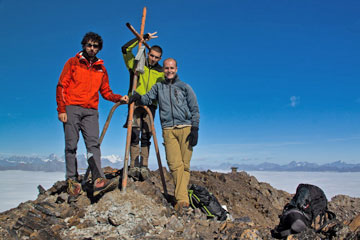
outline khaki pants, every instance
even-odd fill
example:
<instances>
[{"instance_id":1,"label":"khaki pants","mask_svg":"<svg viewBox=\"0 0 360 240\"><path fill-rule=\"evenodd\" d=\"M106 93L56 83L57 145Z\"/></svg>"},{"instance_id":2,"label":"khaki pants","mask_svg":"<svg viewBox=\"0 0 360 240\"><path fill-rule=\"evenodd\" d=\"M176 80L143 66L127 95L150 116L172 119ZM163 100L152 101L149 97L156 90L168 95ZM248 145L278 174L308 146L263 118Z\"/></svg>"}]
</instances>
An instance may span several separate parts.
<instances>
[{"instance_id":1,"label":"khaki pants","mask_svg":"<svg viewBox=\"0 0 360 240\"><path fill-rule=\"evenodd\" d=\"M175 197L178 202L184 202L189 203L188 192L187 186L188 186L190 179L190 162L192 154L193 149L186 140L186 139L190 132L191 128L190 126L188 127L173 129L163 129L163 135L165 147L167 162L173 178L175 186Z\"/></svg>"}]
</instances>

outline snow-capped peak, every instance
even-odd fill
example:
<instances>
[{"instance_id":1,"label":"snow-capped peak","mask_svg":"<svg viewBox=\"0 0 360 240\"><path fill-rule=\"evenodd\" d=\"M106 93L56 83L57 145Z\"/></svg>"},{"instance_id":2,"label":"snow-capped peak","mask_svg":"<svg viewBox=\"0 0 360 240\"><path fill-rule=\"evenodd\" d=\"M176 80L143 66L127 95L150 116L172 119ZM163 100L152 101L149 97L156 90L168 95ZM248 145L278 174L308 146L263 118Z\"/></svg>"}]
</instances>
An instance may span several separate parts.
<instances>
[{"instance_id":1,"label":"snow-capped peak","mask_svg":"<svg viewBox=\"0 0 360 240\"><path fill-rule=\"evenodd\" d=\"M105 159L106 159L112 163L116 163L121 162L121 160L120 156L116 155L112 154L114 155L103 156L100 158Z\"/></svg>"}]
</instances>

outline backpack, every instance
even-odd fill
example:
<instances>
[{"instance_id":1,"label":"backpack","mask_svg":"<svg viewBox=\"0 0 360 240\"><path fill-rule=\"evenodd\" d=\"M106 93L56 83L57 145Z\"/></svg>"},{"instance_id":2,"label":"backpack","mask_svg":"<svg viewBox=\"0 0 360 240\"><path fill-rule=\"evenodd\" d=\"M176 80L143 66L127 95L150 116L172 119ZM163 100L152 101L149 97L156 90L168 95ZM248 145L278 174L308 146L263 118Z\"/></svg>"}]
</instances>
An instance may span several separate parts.
<instances>
[{"instance_id":1,"label":"backpack","mask_svg":"<svg viewBox=\"0 0 360 240\"><path fill-rule=\"evenodd\" d=\"M303 231L307 228L313 228L316 232L320 232L326 225L335 220L336 216L333 212L329 211L327 206L328 202L323 190L318 187L314 185L308 184L299 184L296 190L295 196L291 199L290 203L286 204L281 215L279 215L280 221L279 225L271 231L272 237L280 239L284 238L291 234L299 233Z\"/></svg>"},{"instance_id":2,"label":"backpack","mask_svg":"<svg viewBox=\"0 0 360 240\"><path fill-rule=\"evenodd\" d=\"M217 218L217 220L223 221L227 219L227 214L228 212L221 206L216 197L205 188L197 185L193 184L188 191L190 204L193 208L200 208L202 212L206 214L208 218Z\"/></svg>"}]
</instances>

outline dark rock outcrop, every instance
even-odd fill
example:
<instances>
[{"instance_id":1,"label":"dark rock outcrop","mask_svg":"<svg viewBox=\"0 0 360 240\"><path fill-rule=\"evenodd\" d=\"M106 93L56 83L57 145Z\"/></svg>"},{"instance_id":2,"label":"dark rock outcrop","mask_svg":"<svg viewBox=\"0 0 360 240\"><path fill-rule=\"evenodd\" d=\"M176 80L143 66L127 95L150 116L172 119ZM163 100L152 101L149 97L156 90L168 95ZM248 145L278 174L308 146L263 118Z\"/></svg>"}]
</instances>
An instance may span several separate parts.
<instances>
[{"instance_id":1,"label":"dark rock outcrop","mask_svg":"<svg viewBox=\"0 0 360 240\"><path fill-rule=\"evenodd\" d=\"M216 196L221 204L226 206L230 213L229 220L222 222L207 218L198 208L185 214L179 214L174 211L172 204L173 196L164 196L158 171L151 173L151 177L146 181L142 182L129 180L126 192L122 192L118 189L106 194L99 199L94 199L85 194L79 197L78 202L67 204L66 181L59 181L46 191L39 187L40 193L36 200L23 203L16 208L7 211L0 214L0 239L126 239L272 239L269 231L278 224L278 216L281 212L283 207L291 198L291 194L273 188L269 184L258 182L256 178L250 176L244 172L226 174L208 171L204 172L192 171L191 182L205 187ZM338 221L328 229L334 232L332 239L359 239L360 233L360 199L339 195L330 200L329 208L336 213ZM293 235L288 239L324 239L328 237L310 229L300 234ZM173 193L174 188L170 174L165 171L165 177L169 193ZM117 181L121 183L121 171L107 170L109 177L116 177Z\"/></svg>"}]
</instances>

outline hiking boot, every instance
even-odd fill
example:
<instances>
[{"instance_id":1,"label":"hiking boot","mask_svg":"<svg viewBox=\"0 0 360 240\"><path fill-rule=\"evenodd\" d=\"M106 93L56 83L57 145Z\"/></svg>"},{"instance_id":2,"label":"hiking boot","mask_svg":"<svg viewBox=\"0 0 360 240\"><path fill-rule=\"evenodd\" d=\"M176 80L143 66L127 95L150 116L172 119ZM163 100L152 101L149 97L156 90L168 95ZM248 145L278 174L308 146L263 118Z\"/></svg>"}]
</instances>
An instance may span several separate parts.
<instances>
[{"instance_id":1,"label":"hiking boot","mask_svg":"<svg viewBox=\"0 0 360 240\"><path fill-rule=\"evenodd\" d=\"M150 172L148 168L148 167L143 166L143 167L140 168L140 174L142 181L144 181L149 178L150 174Z\"/></svg>"},{"instance_id":2,"label":"hiking boot","mask_svg":"<svg viewBox=\"0 0 360 240\"><path fill-rule=\"evenodd\" d=\"M78 198L82 193L82 191L81 184L72 179L69 178L67 181L68 186L67 191L68 195L69 195L68 199L68 203L75 202L76 202Z\"/></svg>"},{"instance_id":3,"label":"hiking boot","mask_svg":"<svg viewBox=\"0 0 360 240\"><path fill-rule=\"evenodd\" d=\"M182 209L188 209L190 208L189 203L185 202L178 202L174 207L175 211L180 211Z\"/></svg>"},{"instance_id":4,"label":"hiking boot","mask_svg":"<svg viewBox=\"0 0 360 240\"><path fill-rule=\"evenodd\" d=\"M138 181L140 178L140 169L137 167L131 167L128 172L128 176L133 178L134 180Z\"/></svg>"},{"instance_id":5,"label":"hiking boot","mask_svg":"<svg viewBox=\"0 0 360 240\"><path fill-rule=\"evenodd\" d=\"M110 191L114 190L117 186L116 180L114 179L109 180L109 179L102 178L98 178L94 183L93 190L93 196L96 196L100 194L101 193L103 194Z\"/></svg>"},{"instance_id":6,"label":"hiking boot","mask_svg":"<svg viewBox=\"0 0 360 240\"><path fill-rule=\"evenodd\" d=\"M178 215L182 216L185 215L190 215L192 213L192 209L189 205L189 203L185 202L178 202L175 206L174 208Z\"/></svg>"}]
</instances>

